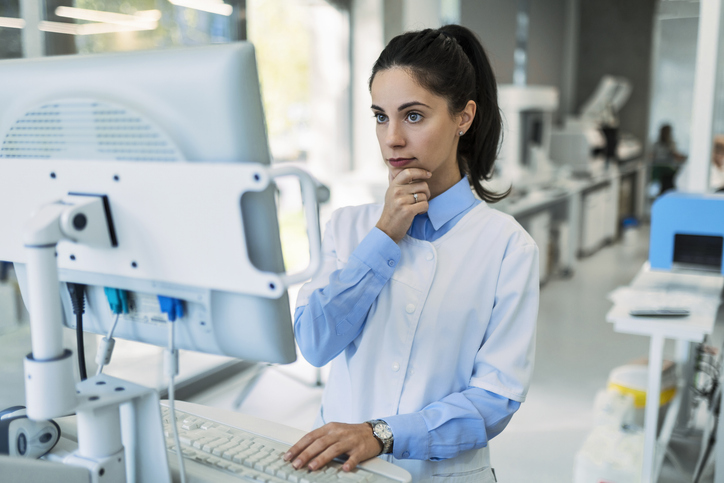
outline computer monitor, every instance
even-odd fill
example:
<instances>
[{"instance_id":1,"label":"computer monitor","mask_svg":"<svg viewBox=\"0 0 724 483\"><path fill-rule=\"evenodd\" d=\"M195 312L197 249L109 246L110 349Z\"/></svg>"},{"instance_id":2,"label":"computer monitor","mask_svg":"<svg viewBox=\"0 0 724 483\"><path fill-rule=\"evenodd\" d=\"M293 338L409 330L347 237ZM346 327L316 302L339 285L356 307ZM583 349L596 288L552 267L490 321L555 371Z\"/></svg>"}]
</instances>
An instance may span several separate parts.
<instances>
[{"instance_id":1,"label":"computer monitor","mask_svg":"<svg viewBox=\"0 0 724 483\"><path fill-rule=\"evenodd\" d=\"M36 160L82 160L92 166L111 161L139 162L139 170L162 162L227 163L249 162L270 165L270 158L253 45L242 43L140 52L0 61L0 170L18 160L50 166ZM121 316L113 336L163 346L167 344L167 331L155 295L166 295L184 300L187 313L175 335L177 348L259 361L290 363L296 358L288 296L283 289L274 297L245 293L214 282L200 267L197 279L189 269L180 281L171 276L154 281L153 272L143 272L141 262L130 273L125 262L114 268L113 257L106 264L80 263L79 247L64 240L57 247L60 281L87 284L87 306L83 330L105 335L114 319L105 298L104 286L129 290L132 313ZM273 185L261 192L248 192L236 202L244 233L236 248L261 272L284 273ZM25 275L21 228L28 214L19 199L27 193L16 188L19 180L3 177L2 184L16 189L0 188L0 260L14 261L25 298ZM62 166L62 172L76 180L62 179L62 188L92 190L82 168ZM162 183L141 188L150 212L168 201L163 198L170 188ZM155 246L155 254L146 256L155 265L184 262L179 251ZM62 285L59 291L63 304L64 324L72 328L75 322L68 293ZM193 247L188 230L179 230L173 246ZM132 229L132 220L116 205L118 221ZM245 278L245 273L227 273L223 279ZM118 234L127 242L142 232ZM141 249L143 241L136 238L130 248ZM182 212L175 218L182 226L186 221ZM192 201L197 194L190 185L188 195ZM98 194L110 187L96 186Z\"/></svg>"}]
</instances>

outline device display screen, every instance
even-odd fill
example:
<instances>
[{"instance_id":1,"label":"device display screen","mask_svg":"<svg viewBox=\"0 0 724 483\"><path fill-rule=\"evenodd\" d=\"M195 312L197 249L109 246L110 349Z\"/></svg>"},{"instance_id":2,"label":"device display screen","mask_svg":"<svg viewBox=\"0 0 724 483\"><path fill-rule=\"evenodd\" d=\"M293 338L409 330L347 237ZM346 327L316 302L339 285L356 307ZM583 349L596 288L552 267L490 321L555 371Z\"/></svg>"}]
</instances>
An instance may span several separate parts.
<instances>
[{"instance_id":1,"label":"device display screen","mask_svg":"<svg viewBox=\"0 0 724 483\"><path fill-rule=\"evenodd\" d=\"M722 236L689 235L687 234L675 234L673 262L685 265L689 265L716 271L721 269L724 240Z\"/></svg>"}]
</instances>

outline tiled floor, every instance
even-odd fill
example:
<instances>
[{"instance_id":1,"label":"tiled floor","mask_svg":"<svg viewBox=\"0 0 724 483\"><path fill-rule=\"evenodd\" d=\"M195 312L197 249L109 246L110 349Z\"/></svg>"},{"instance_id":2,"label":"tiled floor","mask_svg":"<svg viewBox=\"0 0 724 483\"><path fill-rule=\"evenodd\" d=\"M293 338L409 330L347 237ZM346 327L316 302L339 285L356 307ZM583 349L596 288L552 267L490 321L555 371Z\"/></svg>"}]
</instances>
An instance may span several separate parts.
<instances>
[{"instance_id":1,"label":"tiled floor","mask_svg":"<svg viewBox=\"0 0 724 483\"><path fill-rule=\"evenodd\" d=\"M648 338L614 333L610 324L605 321L605 315L611 305L605 296L609 291L630 281L646 259L648 234L643 228L637 243L630 245L617 244L604 248L592 256L580 261L572 278L549 281L542 289L537 341L536 369L528 398L505 431L491 442L492 459L499 481L511 483L567 483L573 481L574 457L592 426L593 402L597 391L605 387L610 369L648 353ZM216 388L196 397L192 401L217 407L236 408L242 412L269 419L302 429L308 429L313 423L320 401L322 389L314 385L317 375L316 370L301 359L292 365L266 368L244 400L237 401L251 375L241 375ZM7 405L15 404L23 397L15 395L22 383L20 357L26 353L27 332L23 330L0 336L0 381L8 383L0 394L0 402ZM661 481L681 481L674 478L662 477Z\"/></svg>"}]
</instances>

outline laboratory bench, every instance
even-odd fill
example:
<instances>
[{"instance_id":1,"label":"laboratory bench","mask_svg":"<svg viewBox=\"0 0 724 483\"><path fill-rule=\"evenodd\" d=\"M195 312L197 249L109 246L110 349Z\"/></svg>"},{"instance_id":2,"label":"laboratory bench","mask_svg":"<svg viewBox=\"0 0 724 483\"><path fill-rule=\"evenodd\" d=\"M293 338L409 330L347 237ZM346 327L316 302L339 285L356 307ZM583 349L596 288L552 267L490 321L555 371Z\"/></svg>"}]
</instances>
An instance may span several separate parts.
<instances>
[{"instance_id":1,"label":"laboratory bench","mask_svg":"<svg viewBox=\"0 0 724 483\"><path fill-rule=\"evenodd\" d=\"M574 271L577 258L590 255L620 236L623 219L631 217L639 220L643 217L644 191L646 180L646 167L641 159L611 165L608 169L588 174L555 179L539 185L532 185L521 191L514 191L511 196L496 204L496 208L515 217L539 245L541 265L540 275L542 283L555 273L567 274Z\"/></svg>"}]
</instances>

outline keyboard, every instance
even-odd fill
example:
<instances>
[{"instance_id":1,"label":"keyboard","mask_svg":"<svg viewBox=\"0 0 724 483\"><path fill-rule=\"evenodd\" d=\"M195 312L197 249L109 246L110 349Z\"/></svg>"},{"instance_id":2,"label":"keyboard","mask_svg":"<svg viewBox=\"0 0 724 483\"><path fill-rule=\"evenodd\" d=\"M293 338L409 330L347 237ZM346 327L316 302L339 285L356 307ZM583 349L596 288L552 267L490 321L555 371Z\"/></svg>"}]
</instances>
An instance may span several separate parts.
<instances>
[{"instance_id":1,"label":"keyboard","mask_svg":"<svg viewBox=\"0 0 724 483\"><path fill-rule=\"evenodd\" d=\"M410 474L403 469L378 458L373 458L347 473L341 470L342 462L334 461L318 471L311 472L306 469L295 470L290 463L283 460L283 455L305 432L293 428L237 413L181 401L176 401L175 421L177 426L188 481L212 481L221 483L237 481L250 481L260 483L404 483L412 481ZM174 421L167 406L167 401L161 401L162 416L170 466L174 472L178 472L174 438L171 425Z\"/></svg>"}]
</instances>

